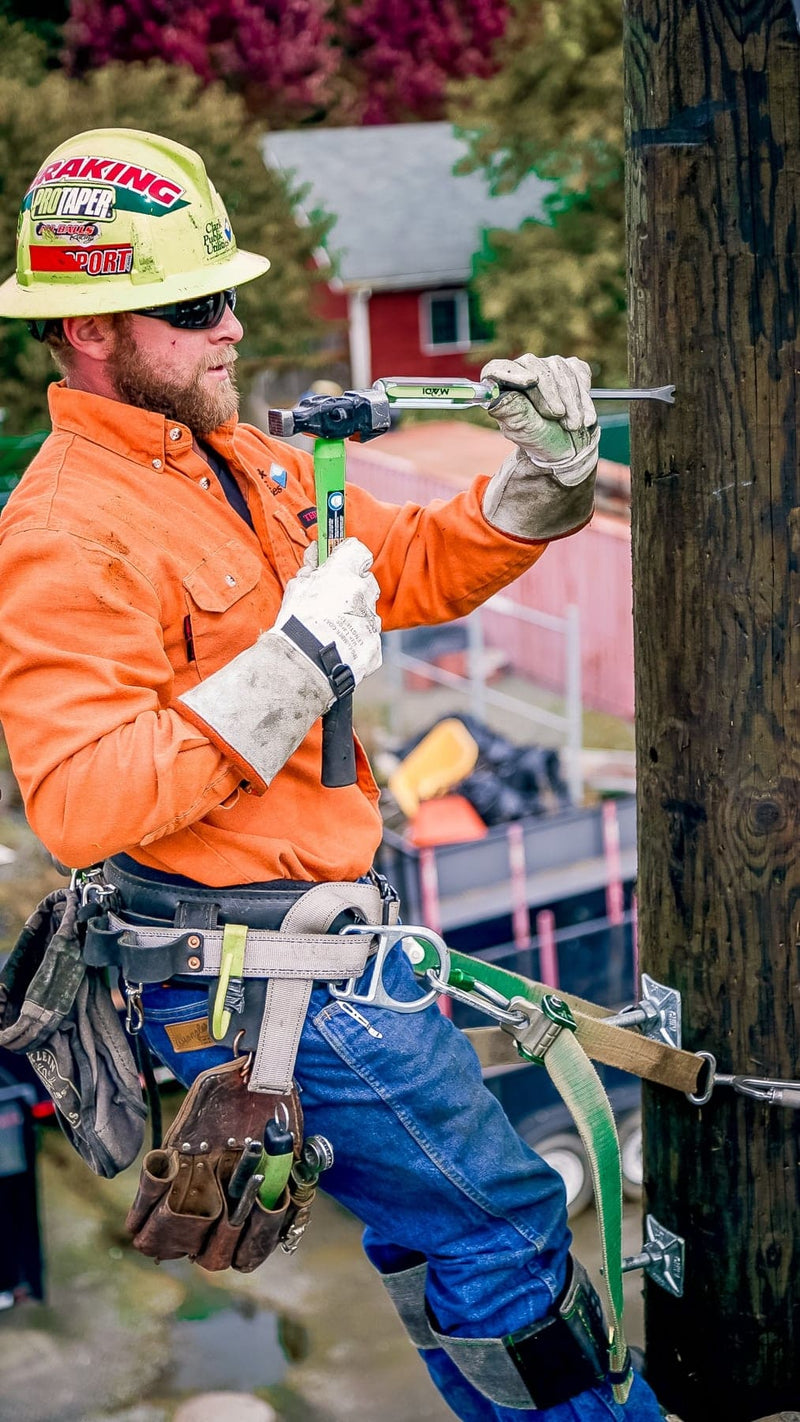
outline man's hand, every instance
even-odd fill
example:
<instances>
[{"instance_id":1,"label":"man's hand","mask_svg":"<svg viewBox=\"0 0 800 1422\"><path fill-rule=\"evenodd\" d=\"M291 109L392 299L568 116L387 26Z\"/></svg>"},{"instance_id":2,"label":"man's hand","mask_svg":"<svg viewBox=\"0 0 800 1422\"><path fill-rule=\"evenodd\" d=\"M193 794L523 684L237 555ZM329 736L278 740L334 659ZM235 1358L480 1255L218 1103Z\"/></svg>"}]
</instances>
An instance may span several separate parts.
<instances>
[{"instance_id":1,"label":"man's hand","mask_svg":"<svg viewBox=\"0 0 800 1422\"><path fill-rule=\"evenodd\" d=\"M375 610L380 589L371 571L373 559L370 550L355 538L348 538L335 548L321 568L317 566L317 544L310 545L302 568L288 584L273 632L287 637L284 629L289 618L294 617L324 645L335 642L342 661L350 667L357 685L381 665L380 619Z\"/></svg>"},{"instance_id":2,"label":"man's hand","mask_svg":"<svg viewBox=\"0 0 800 1422\"><path fill-rule=\"evenodd\" d=\"M255 644L178 698L190 720L200 725L209 739L232 757L251 781L256 777L267 786L304 739L314 722L331 707L336 695L318 654L333 641L340 661L349 667L357 684L381 665L380 620L375 609L380 587L371 572L372 554L359 540L347 539L333 551L321 568L316 566L316 548L309 548L304 565L286 587L275 625L259 637Z\"/></svg>"},{"instance_id":3,"label":"man's hand","mask_svg":"<svg viewBox=\"0 0 800 1422\"><path fill-rule=\"evenodd\" d=\"M482 507L488 521L502 530L527 539L543 540L561 536L584 524L592 513L599 432L590 393L591 373L588 364L575 358L549 357L542 359L528 353L515 360L493 360L482 369L481 378L498 383L501 392L489 408L505 437L519 447L489 482Z\"/></svg>"}]
</instances>

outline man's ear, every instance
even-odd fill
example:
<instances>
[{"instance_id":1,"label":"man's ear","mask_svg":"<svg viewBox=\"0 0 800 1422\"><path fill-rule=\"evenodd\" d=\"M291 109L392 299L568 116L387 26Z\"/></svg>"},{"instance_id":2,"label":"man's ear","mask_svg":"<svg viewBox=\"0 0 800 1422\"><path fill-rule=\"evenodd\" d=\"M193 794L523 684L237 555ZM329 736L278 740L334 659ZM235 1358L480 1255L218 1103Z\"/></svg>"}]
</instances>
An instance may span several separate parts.
<instances>
[{"instance_id":1,"label":"man's ear","mask_svg":"<svg viewBox=\"0 0 800 1422\"><path fill-rule=\"evenodd\" d=\"M114 343L114 324L113 317L108 315L90 315L77 317L67 317L62 319L62 327L65 338L74 349L85 357L99 361L105 361L111 353Z\"/></svg>"}]
</instances>

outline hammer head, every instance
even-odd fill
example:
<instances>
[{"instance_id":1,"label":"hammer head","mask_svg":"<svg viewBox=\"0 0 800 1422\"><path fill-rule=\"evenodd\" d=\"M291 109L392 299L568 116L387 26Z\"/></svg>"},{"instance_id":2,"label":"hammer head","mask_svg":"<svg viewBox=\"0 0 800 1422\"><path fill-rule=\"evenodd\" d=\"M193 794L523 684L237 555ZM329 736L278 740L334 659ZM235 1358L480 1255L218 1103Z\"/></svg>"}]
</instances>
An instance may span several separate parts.
<instances>
[{"instance_id":1,"label":"hammer head","mask_svg":"<svg viewBox=\"0 0 800 1422\"><path fill-rule=\"evenodd\" d=\"M269 409L268 428L270 434L285 438L298 434L312 435L325 439L343 439L358 433L364 442L390 429L390 410L388 398L380 391L372 389L361 391L346 391L339 396L307 395L291 410Z\"/></svg>"}]
</instances>

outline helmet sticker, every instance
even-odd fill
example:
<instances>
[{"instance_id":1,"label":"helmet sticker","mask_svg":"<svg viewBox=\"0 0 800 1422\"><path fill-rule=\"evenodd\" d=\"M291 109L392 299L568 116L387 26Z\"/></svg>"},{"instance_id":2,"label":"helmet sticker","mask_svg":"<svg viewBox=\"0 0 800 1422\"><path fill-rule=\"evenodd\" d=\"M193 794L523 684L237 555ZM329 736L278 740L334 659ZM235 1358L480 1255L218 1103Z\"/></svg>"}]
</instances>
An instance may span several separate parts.
<instances>
[{"instance_id":1,"label":"helmet sticker","mask_svg":"<svg viewBox=\"0 0 800 1422\"><path fill-rule=\"evenodd\" d=\"M66 273L83 273L90 276L122 275L131 273L133 262L133 246L129 244L101 245L86 247L55 247L44 245L30 245L31 270L35 272Z\"/></svg>"},{"instance_id":2,"label":"helmet sticker","mask_svg":"<svg viewBox=\"0 0 800 1422\"><path fill-rule=\"evenodd\" d=\"M35 229L36 236L47 241L59 241L63 240L72 241L87 245L100 235L100 227L94 222L37 222Z\"/></svg>"},{"instance_id":3,"label":"helmet sticker","mask_svg":"<svg viewBox=\"0 0 800 1422\"><path fill-rule=\"evenodd\" d=\"M218 220L213 220L206 223L203 240L205 249L208 256L215 256L229 248L232 241L232 232L228 221L224 224Z\"/></svg>"},{"instance_id":4,"label":"helmet sticker","mask_svg":"<svg viewBox=\"0 0 800 1422\"><path fill-rule=\"evenodd\" d=\"M89 216L99 220L108 220L114 216L114 208L160 216L188 205L182 198L185 189L176 182L142 166L115 159L88 157L76 157L51 162L36 176L23 201L23 208L30 207L33 217Z\"/></svg>"}]
</instances>

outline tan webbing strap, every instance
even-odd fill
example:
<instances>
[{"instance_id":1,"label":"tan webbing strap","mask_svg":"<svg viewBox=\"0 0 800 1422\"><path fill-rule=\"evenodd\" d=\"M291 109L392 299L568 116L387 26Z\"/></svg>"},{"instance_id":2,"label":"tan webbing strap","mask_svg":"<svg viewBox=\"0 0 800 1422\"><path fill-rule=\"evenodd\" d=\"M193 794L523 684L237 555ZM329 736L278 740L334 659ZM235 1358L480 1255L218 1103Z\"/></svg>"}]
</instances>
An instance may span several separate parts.
<instances>
[{"instance_id":1,"label":"tan webbing strap","mask_svg":"<svg viewBox=\"0 0 800 1422\"><path fill-rule=\"evenodd\" d=\"M603 1018L616 1015L609 1010L559 990L556 995L569 1006L577 1024L577 1039L589 1057L605 1065L616 1067L640 1077L683 1092L696 1093L701 1075L707 1070L707 1061L695 1054L642 1035L637 1030L606 1025ZM520 1061L514 1040L499 1027L479 1027L465 1030L484 1068L506 1065L519 1065ZM543 993L553 990L524 980L530 985Z\"/></svg>"},{"instance_id":2,"label":"tan webbing strap","mask_svg":"<svg viewBox=\"0 0 800 1422\"><path fill-rule=\"evenodd\" d=\"M270 977L258 1042L248 1084L249 1090L263 1092L288 1091L291 1085L296 1055L314 980L320 978L313 959L305 962L309 975L304 979L292 981ZM281 932L293 936L325 934L339 915L356 908L366 923L380 923L383 906L379 890L375 884L330 883L314 885L292 906L283 921ZM351 944L360 942L361 964L357 976L363 971L370 953L370 940L367 936L356 938L340 938L328 937L328 943ZM394 922L398 915L398 906L395 901L391 906ZM347 975L327 974L330 979Z\"/></svg>"}]
</instances>

